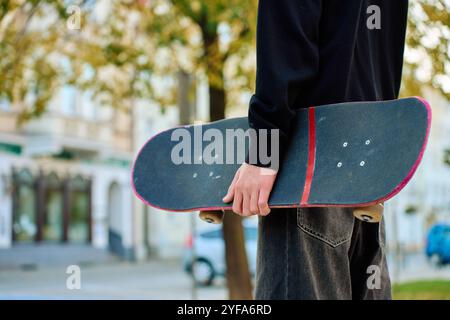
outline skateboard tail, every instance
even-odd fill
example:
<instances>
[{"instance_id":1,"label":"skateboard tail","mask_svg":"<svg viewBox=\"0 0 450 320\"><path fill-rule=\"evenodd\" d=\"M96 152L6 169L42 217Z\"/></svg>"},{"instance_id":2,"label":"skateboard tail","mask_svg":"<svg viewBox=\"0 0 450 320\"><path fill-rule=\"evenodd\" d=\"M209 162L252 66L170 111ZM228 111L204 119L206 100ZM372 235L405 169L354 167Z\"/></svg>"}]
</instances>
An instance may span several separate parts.
<instances>
[{"instance_id":1,"label":"skateboard tail","mask_svg":"<svg viewBox=\"0 0 450 320\"><path fill-rule=\"evenodd\" d=\"M371 205L377 203L381 203L386 201L390 199L396 195L407 185L414 175L418 167L422 160L427 146L431 128L432 114L432 110L430 105L424 98L417 96L413 97L422 102L426 109L427 115L427 126L423 144L416 161L406 177L400 184L395 187L393 191L384 197L378 200L374 203L368 204Z\"/></svg>"},{"instance_id":2,"label":"skateboard tail","mask_svg":"<svg viewBox=\"0 0 450 320\"><path fill-rule=\"evenodd\" d=\"M413 97L422 102L426 109L427 113L427 127L423 144L416 162L404 180L388 195L383 199L379 202L383 202L391 198L397 194L406 186L413 176L417 169L424 155L430 134L432 117L432 110L430 105L424 98L417 96Z\"/></svg>"},{"instance_id":3,"label":"skateboard tail","mask_svg":"<svg viewBox=\"0 0 450 320\"><path fill-rule=\"evenodd\" d=\"M316 147L317 143L316 124L315 108L311 107L309 110L309 115L308 119L309 121L308 128L309 141L308 156L307 173L304 188L299 206L302 207L348 207L348 205L344 204L343 205L330 203L328 204L317 204L308 202L312 184L314 180L314 174L316 158ZM417 96L411 98L414 98L420 101L425 108L427 116L426 123L427 121L425 134L422 145L416 160L408 173L402 181L386 195L375 200L368 202L356 204L352 204L352 207L363 207L370 206L387 201L395 196L407 185L414 175L423 158L429 138L432 118L432 110L430 105L424 98Z\"/></svg>"}]
</instances>

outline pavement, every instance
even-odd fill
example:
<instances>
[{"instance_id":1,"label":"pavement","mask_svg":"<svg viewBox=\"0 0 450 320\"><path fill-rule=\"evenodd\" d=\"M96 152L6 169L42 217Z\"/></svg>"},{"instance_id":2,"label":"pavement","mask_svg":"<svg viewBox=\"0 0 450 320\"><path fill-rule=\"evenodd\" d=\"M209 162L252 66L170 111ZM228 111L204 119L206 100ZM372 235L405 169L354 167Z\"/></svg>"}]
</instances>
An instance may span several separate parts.
<instances>
[{"instance_id":1,"label":"pavement","mask_svg":"<svg viewBox=\"0 0 450 320\"><path fill-rule=\"evenodd\" d=\"M66 282L70 274L66 274L67 266L46 267L33 269L5 270L0 270L0 300L9 299L146 299L168 299L172 300L185 299L227 299L227 294L223 279L217 279L212 287L197 288L193 294L191 278L182 270L181 263L177 260L155 260L142 263L114 262L107 264L101 264L80 266L80 279L81 289L67 289Z\"/></svg>"},{"instance_id":2,"label":"pavement","mask_svg":"<svg viewBox=\"0 0 450 320\"><path fill-rule=\"evenodd\" d=\"M15 261L18 265L14 268L9 268L4 260L1 264L5 268L0 268L0 300L9 299L154 299L168 299L172 300L185 299L227 299L227 293L224 278L217 278L212 286L193 289L192 281L189 275L184 272L180 259L154 259L143 262L124 262L108 255L98 256L94 261L90 255L97 253L74 247L67 248L66 260L56 257L58 250L53 253L51 248L46 247L46 256L42 257L42 253L36 252L36 257L28 260L18 255ZM402 257L398 259L388 255L390 273L393 282L402 282L429 279L450 279L450 265L439 268L430 264L422 253ZM80 267L80 289L68 289L67 281L72 275L66 273L68 267L74 264ZM73 256L76 252L82 256ZM90 263L85 262L89 258ZM24 249L24 253L29 252ZM11 255L7 256L12 259Z\"/></svg>"},{"instance_id":3,"label":"pavement","mask_svg":"<svg viewBox=\"0 0 450 320\"><path fill-rule=\"evenodd\" d=\"M5 270L24 269L30 270L44 267L59 266L66 266L70 264L84 265L99 264L106 264L119 261L118 257L103 249L94 248L93 246L85 244L42 243L32 243L28 244L16 244L10 248L0 249L0 272Z\"/></svg>"},{"instance_id":4,"label":"pavement","mask_svg":"<svg viewBox=\"0 0 450 320\"><path fill-rule=\"evenodd\" d=\"M424 254L419 252L420 253L411 253L402 255L395 257L392 253L387 255L388 267L391 280L394 283L401 283L422 280L450 280L450 265L448 264L444 266L436 266L429 261Z\"/></svg>"}]
</instances>

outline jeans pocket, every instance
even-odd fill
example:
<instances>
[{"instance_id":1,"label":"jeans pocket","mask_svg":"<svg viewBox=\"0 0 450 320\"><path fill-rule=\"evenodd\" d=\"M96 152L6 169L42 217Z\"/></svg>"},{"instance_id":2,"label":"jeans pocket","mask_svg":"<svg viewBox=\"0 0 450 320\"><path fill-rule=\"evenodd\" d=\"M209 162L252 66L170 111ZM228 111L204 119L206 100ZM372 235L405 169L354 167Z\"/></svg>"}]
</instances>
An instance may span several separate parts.
<instances>
[{"instance_id":1,"label":"jeans pocket","mask_svg":"<svg viewBox=\"0 0 450 320\"><path fill-rule=\"evenodd\" d=\"M302 231L315 238L329 245L334 248L351 240L353 229L354 218L351 209L341 208L297 208L297 225Z\"/></svg>"}]
</instances>

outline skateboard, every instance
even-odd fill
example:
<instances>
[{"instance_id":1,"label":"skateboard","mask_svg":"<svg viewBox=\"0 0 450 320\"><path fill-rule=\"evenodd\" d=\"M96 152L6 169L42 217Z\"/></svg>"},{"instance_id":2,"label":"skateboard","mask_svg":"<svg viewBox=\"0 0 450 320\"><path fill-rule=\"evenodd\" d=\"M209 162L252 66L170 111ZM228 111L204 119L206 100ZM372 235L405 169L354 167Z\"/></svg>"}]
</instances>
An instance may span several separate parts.
<instances>
[{"instance_id":1,"label":"skateboard","mask_svg":"<svg viewBox=\"0 0 450 320\"><path fill-rule=\"evenodd\" d=\"M280 165L276 180L269 199L269 208L302 207L354 207L354 216L367 221L379 221L382 204L397 194L410 181L423 156L429 135L431 122L431 107L422 97L412 97L397 100L370 102L354 102L325 105L299 109L296 113L287 150ZM215 222L217 218L208 215L207 211L218 210L231 210L232 204L223 204L222 199L242 162L229 163L222 160L231 152L238 153L234 137L229 139L226 132L248 131L248 119L243 117L227 119L206 124L185 126L161 132L147 141L138 153L133 165L131 183L135 194L146 204L164 210L178 212L200 210L203 218ZM215 150L221 161L201 160L217 133L223 137L222 148ZM174 158L174 154L179 156L184 162ZM185 148L180 152L182 141ZM371 208L365 212L360 208ZM249 144L244 143L246 152Z\"/></svg>"}]
</instances>

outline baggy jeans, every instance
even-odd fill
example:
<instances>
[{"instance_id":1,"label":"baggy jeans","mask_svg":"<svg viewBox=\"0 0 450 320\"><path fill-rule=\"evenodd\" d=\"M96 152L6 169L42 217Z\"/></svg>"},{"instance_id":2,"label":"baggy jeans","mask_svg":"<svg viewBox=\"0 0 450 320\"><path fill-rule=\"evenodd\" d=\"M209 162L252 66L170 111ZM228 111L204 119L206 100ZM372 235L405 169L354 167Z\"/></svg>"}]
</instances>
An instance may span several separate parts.
<instances>
[{"instance_id":1,"label":"baggy jeans","mask_svg":"<svg viewBox=\"0 0 450 320\"><path fill-rule=\"evenodd\" d=\"M259 228L255 299L391 299L391 288L385 253L385 232L384 223L368 223L355 219L350 208L300 208L296 209L273 209L268 216L259 218Z\"/></svg>"}]
</instances>

